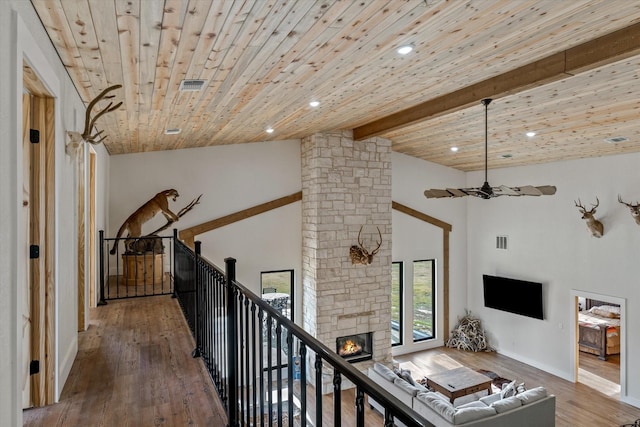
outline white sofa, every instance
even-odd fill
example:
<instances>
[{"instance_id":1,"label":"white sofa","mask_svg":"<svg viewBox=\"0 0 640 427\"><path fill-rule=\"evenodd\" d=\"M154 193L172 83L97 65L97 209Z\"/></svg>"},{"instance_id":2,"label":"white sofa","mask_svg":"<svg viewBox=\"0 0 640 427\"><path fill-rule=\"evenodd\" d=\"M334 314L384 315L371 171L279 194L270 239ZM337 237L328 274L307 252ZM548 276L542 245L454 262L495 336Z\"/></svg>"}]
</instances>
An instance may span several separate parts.
<instances>
[{"instance_id":1,"label":"white sofa","mask_svg":"<svg viewBox=\"0 0 640 427\"><path fill-rule=\"evenodd\" d=\"M383 364L377 363L367 372L370 378L388 391L406 405L421 415L435 427L461 426L486 427L551 427L555 426L555 395L549 395L544 387L539 387L524 391L512 396L504 397L500 392L454 407L444 395L430 391L418 384L408 382L412 380L405 375L405 380ZM369 397L368 404L384 415L384 408L377 402ZM404 426L398 420L395 425Z\"/></svg>"}]
</instances>

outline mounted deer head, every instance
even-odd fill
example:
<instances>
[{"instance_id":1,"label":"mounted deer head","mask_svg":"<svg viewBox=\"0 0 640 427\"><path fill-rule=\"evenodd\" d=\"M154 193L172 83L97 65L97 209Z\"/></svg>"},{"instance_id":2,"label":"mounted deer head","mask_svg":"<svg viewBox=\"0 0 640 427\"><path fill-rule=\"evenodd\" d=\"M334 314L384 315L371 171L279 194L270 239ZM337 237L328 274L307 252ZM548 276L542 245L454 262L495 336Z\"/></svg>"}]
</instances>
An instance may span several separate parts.
<instances>
[{"instance_id":1,"label":"mounted deer head","mask_svg":"<svg viewBox=\"0 0 640 427\"><path fill-rule=\"evenodd\" d=\"M630 212L636 223L636 224L640 225L640 203L636 202L635 204L629 203L623 201L620 195L618 195L618 199L619 203L626 205L630 210Z\"/></svg>"},{"instance_id":2,"label":"mounted deer head","mask_svg":"<svg viewBox=\"0 0 640 427\"><path fill-rule=\"evenodd\" d=\"M364 246L360 239L361 233L363 227L361 226L358 236L358 245L351 246L350 251L350 255L352 264L361 264L368 265L372 263L374 257L378 252L381 246L382 242L382 238L381 233L378 227L377 228L379 235L380 239L377 243L377 247L369 253L367 249Z\"/></svg>"},{"instance_id":3,"label":"mounted deer head","mask_svg":"<svg viewBox=\"0 0 640 427\"><path fill-rule=\"evenodd\" d=\"M588 210L581 204L580 199L576 202L574 201L576 206L582 214L582 217L586 222L587 227L593 236L598 238L602 236L604 227L602 223L593 217L600 202L597 197L595 206L592 203L592 209Z\"/></svg>"},{"instance_id":4,"label":"mounted deer head","mask_svg":"<svg viewBox=\"0 0 640 427\"><path fill-rule=\"evenodd\" d=\"M103 136L98 139L103 131L99 131L94 134L91 134L95 124L96 120L105 114L113 111L119 108L122 104L122 101L115 105L111 102L91 119L91 112L97 103L104 99L110 99L114 97L114 95L106 95L112 91L120 88L123 86L118 84L109 87L104 90L94 99L90 102L86 110L85 117L85 126L82 134L75 132L68 132L70 139L65 148L67 154L72 155L79 146L82 141L85 141L95 145L103 141L107 137Z\"/></svg>"}]
</instances>

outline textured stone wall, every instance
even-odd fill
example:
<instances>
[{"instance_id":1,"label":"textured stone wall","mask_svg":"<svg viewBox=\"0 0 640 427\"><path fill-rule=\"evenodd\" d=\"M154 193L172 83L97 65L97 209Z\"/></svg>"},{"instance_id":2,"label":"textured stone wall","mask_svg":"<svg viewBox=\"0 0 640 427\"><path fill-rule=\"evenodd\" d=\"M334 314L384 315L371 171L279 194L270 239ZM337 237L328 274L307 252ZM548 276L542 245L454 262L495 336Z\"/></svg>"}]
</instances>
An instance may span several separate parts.
<instances>
[{"instance_id":1,"label":"textured stone wall","mask_svg":"<svg viewBox=\"0 0 640 427\"><path fill-rule=\"evenodd\" d=\"M391 361L390 313L392 209L391 188L391 141L375 137L365 141L353 141L350 130L311 135L302 141L302 179L303 183L302 216L303 308L304 328L334 351L337 336L373 331L374 361ZM358 232L363 225L361 239L368 250L374 249L379 238L376 226L381 230L383 244L371 265L352 265L348 249L358 241Z\"/></svg>"}]
</instances>

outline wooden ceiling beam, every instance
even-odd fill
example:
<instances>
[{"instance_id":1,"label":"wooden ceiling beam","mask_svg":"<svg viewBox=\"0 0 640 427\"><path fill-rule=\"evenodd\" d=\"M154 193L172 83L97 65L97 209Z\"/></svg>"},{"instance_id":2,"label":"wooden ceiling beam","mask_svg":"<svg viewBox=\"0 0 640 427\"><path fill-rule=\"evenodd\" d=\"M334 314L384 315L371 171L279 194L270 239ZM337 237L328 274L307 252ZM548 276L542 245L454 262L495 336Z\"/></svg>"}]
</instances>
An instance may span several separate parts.
<instances>
[{"instance_id":1,"label":"wooden ceiling beam","mask_svg":"<svg viewBox=\"0 0 640 427\"><path fill-rule=\"evenodd\" d=\"M426 120L461 110L477 103L484 98L499 98L553 82L640 54L640 23L638 23L555 54L546 57L505 73L471 85L371 122L353 129L354 140L362 140L373 137Z\"/></svg>"}]
</instances>

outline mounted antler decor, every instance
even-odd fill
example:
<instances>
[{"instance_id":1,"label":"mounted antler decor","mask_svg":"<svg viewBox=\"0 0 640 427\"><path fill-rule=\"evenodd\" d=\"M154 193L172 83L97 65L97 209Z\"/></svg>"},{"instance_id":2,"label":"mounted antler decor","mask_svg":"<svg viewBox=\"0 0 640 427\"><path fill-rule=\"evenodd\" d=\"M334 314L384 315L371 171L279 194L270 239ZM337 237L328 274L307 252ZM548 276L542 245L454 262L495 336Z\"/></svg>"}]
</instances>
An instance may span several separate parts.
<instances>
[{"instance_id":1,"label":"mounted antler decor","mask_svg":"<svg viewBox=\"0 0 640 427\"><path fill-rule=\"evenodd\" d=\"M112 99L115 95L106 95L112 91L120 88L123 86L119 84L117 85L113 85L105 89L95 98L89 103L85 113L85 126L82 134L75 132L68 132L71 140L65 147L66 152L68 155L72 155L80 145L83 140L92 144L98 144L104 140L106 136L99 137L103 131L99 131L94 134L91 133L98 118L109 112L111 112L119 108L122 104L122 101L115 105L111 102L91 119L91 112L97 103L104 99Z\"/></svg>"},{"instance_id":2,"label":"mounted antler decor","mask_svg":"<svg viewBox=\"0 0 640 427\"><path fill-rule=\"evenodd\" d=\"M601 222L594 218L594 214L596 213L596 209L599 205L599 201L596 196L596 203L594 206L592 203L592 209L588 210L581 204L580 199L576 202L574 201L576 206L582 214L582 217L586 222L587 227L593 236L598 238L603 235L604 228Z\"/></svg>"},{"instance_id":3,"label":"mounted antler decor","mask_svg":"<svg viewBox=\"0 0 640 427\"><path fill-rule=\"evenodd\" d=\"M626 205L630 210L631 215L634 219L636 223L636 224L640 225L640 203L636 202L635 204L631 203L624 202L621 197L622 196L618 195L618 199L619 203Z\"/></svg>"},{"instance_id":4,"label":"mounted antler decor","mask_svg":"<svg viewBox=\"0 0 640 427\"><path fill-rule=\"evenodd\" d=\"M363 226L361 226L358 236L358 245L354 245L350 247L350 255L352 264L361 264L368 265L372 263L374 257L378 252L381 246L382 242L382 238L380 230L378 227L376 227L378 231L380 239L377 243L377 247L369 253L367 249L364 246L360 238Z\"/></svg>"}]
</instances>

